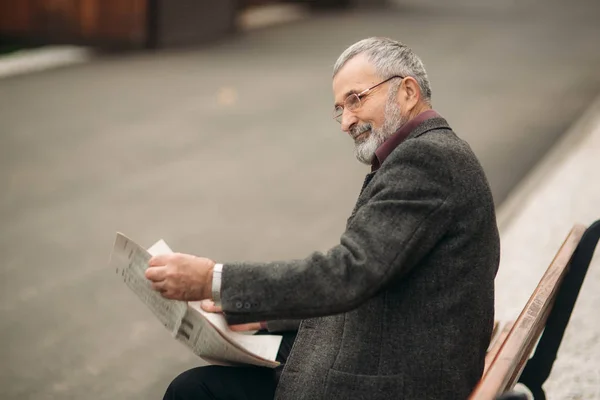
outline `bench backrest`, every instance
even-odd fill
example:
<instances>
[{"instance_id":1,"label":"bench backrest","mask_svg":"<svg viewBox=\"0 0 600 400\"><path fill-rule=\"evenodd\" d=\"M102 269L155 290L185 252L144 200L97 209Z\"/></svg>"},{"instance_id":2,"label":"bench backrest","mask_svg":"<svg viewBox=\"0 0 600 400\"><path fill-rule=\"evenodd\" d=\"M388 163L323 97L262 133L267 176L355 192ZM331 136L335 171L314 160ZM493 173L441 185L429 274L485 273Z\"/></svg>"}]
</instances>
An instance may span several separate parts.
<instances>
[{"instance_id":1,"label":"bench backrest","mask_svg":"<svg viewBox=\"0 0 600 400\"><path fill-rule=\"evenodd\" d=\"M505 335L499 338L488 355L484 374L477 386L469 398L471 400L492 400L513 387L516 383L527 361L543 330L562 281L567 272L572 257L586 229L584 225L575 225L569 234L517 319Z\"/></svg>"}]
</instances>

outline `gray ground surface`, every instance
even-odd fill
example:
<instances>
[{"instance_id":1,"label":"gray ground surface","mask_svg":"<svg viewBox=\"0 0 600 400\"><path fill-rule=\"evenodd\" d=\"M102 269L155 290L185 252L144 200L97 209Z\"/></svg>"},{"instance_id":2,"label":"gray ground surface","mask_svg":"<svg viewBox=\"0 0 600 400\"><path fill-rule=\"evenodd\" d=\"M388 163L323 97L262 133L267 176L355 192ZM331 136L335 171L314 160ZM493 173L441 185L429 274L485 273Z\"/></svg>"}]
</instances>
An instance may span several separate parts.
<instances>
[{"instance_id":1,"label":"gray ground surface","mask_svg":"<svg viewBox=\"0 0 600 400\"><path fill-rule=\"evenodd\" d=\"M598 2L581 0L564 7L557 1L523 1L506 9L490 4L476 7L464 0L455 7L435 8L431 0L421 3L412 1L392 11L367 13L351 12L319 17L254 32L201 49L107 58L82 66L0 80L0 252L5 256L0 271L0 360L0 391L3 399L158 399L173 376L199 362L169 335L106 266L116 229L147 245L162 237L176 250L200 254L220 260L252 259L263 260L304 256L311 250L328 248L336 242L367 170L353 160L351 142L331 119L330 69L341 50L364 36L387 35L406 41L424 58L433 86L435 108L447 117L457 132L471 143L487 171L498 203L598 93L600 86Z\"/></svg>"}]
</instances>

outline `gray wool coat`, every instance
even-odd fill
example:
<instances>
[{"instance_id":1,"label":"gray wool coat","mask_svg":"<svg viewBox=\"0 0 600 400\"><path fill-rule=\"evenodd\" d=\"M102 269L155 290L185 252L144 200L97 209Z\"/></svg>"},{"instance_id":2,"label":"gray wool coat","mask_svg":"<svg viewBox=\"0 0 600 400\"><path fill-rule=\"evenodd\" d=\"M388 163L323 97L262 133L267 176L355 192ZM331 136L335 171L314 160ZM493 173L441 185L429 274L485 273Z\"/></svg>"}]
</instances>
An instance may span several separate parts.
<instances>
[{"instance_id":1,"label":"gray wool coat","mask_svg":"<svg viewBox=\"0 0 600 400\"><path fill-rule=\"evenodd\" d=\"M230 324L264 320L302 320L294 346L280 378L275 397L280 400L361 400L441 400L466 399L480 378L494 320L494 280L499 262L499 238L492 195L482 168L468 144L456 136L442 117L422 122L386 159L376 172L368 174L339 244L326 253L316 252L301 260L265 263L226 263L223 270L221 296L226 318ZM272 329L294 326L294 321L270 322Z\"/></svg>"}]
</instances>

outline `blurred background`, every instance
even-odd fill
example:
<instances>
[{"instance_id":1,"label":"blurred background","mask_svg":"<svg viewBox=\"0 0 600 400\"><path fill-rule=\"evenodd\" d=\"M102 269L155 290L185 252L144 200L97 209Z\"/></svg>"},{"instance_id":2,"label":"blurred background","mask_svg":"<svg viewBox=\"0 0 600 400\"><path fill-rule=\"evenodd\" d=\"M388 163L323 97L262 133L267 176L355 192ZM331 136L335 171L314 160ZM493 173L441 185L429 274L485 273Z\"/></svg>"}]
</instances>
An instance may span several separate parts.
<instances>
[{"instance_id":1,"label":"blurred background","mask_svg":"<svg viewBox=\"0 0 600 400\"><path fill-rule=\"evenodd\" d=\"M521 180L552 147L600 93L600 3L596 0L387 0L270 1L266 0L0 0L0 254L4 255L0 272L0 399L159 399L174 376L201 362L171 336L107 266L116 230L147 246L162 238L175 250L205 256L224 262L236 260L270 260L303 257L313 250L326 250L337 243L368 169L354 160L352 143L332 118L331 72L335 60L346 47L368 36L388 36L405 42L424 60L432 84L434 108L447 118L454 130L470 143L485 168L499 209Z\"/></svg>"}]
</instances>

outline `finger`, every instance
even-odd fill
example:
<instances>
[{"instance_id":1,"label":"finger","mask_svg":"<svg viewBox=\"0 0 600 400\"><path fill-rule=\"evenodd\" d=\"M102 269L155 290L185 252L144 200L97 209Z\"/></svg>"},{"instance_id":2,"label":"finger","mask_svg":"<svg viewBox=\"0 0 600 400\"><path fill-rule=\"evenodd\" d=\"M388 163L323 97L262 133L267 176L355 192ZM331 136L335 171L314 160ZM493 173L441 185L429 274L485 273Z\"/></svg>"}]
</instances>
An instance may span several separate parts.
<instances>
[{"instance_id":1,"label":"finger","mask_svg":"<svg viewBox=\"0 0 600 400\"><path fill-rule=\"evenodd\" d=\"M254 322L256 323L252 323L233 325L229 326L229 328L233 331L249 331L260 330L261 326L260 322Z\"/></svg>"},{"instance_id":2,"label":"finger","mask_svg":"<svg viewBox=\"0 0 600 400\"><path fill-rule=\"evenodd\" d=\"M182 301L186 301L186 300L181 293L170 290L168 289L160 292L161 296L167 299L174 300Z\"/></svg>"},{"instance_id":3,"label":"finger","mask_svg":"<svg viewBox=\"0 0 600 400\"><path fill-rule=\"evenodd\" d=\"M155 267L150 267L146 269L145 273L145 277L150 280L155 282L160 281L162 281L167 277L168 267L164 266L157 266Z\"/></svg>"},{"instance_id":4,"label":"finger","mask_svg":"<svg viewBox=\"0 0 600 400\"><path fill-rule=\"evenodd\" d=\"M163 266L167 265L172 258L173 254L160 254L162 255L157 255L152 257L149 261L149 265L153 267L156 266Z\"/></svg>"},{"instance_id":5,"label":"finger","mask_svg":"<svg viewBox=\"0 0 600 400\"><path fill-rule=\"evenodd\" d=\"M161 293L162 294L164 294L166 291L166 282L164 281L161 281L157 282L153 282L152 285L152 289Z\"/></svg>"},{"instance_id":6,"label":"finger","mask_svg":"<svg viewBox=\"0 0 600 400\"><path fill-rule=\"evenodd\" d=\"M218 306L215 305L213 301L209 300L203 300L201 303L201 307L204 311L214 313L220 313L222 312L222 308Z\"/></svg>"}]
</instances>

